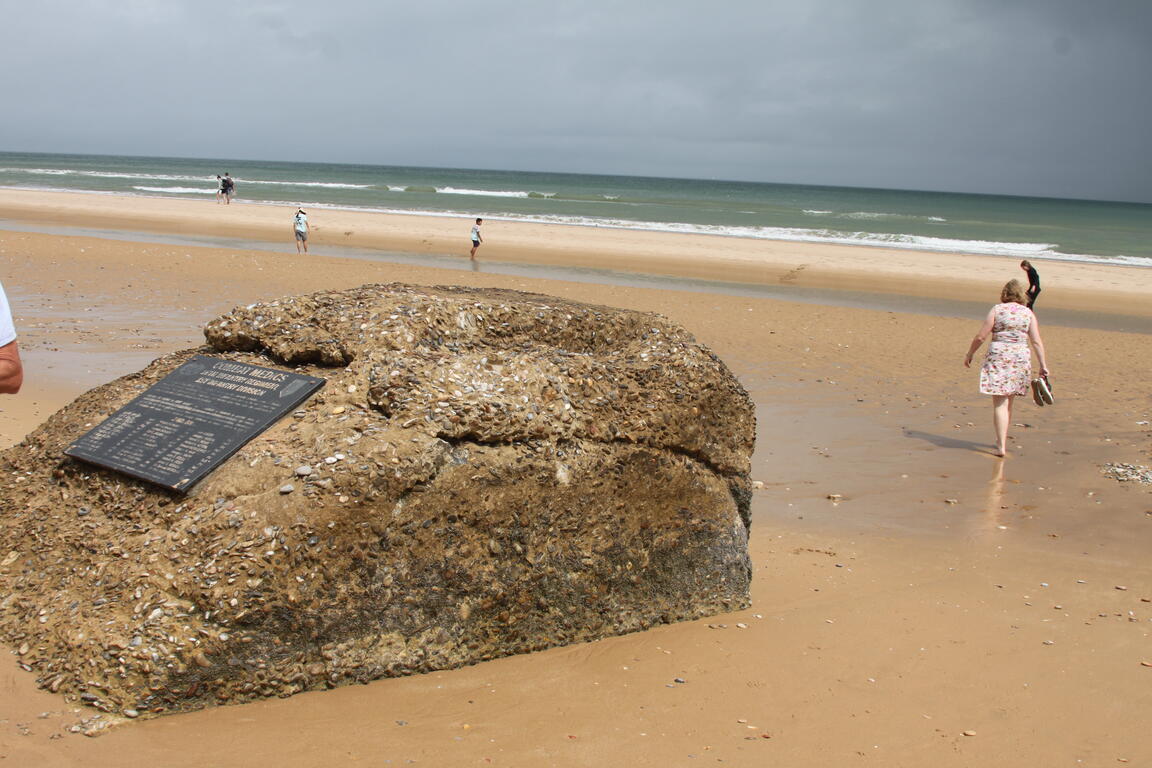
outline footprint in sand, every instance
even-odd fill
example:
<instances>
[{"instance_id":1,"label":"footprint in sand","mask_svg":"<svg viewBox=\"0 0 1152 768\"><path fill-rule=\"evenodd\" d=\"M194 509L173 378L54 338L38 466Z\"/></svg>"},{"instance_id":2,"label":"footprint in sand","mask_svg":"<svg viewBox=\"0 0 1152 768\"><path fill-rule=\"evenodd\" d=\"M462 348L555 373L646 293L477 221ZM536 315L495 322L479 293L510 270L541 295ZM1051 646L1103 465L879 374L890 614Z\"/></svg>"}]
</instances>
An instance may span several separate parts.
<instances>
[{"instance_id":1,"label":"footprint in sand","mask_svg":"<svg viewBox=\"0 0 1152 768\"><path fill-rule=\"evenodd\" d=\"M796 281L801 273L806 269L808 265L801 265L791 270L781 277L779 281L781 283L792 283Z\"/></svg>"}]
</instances>

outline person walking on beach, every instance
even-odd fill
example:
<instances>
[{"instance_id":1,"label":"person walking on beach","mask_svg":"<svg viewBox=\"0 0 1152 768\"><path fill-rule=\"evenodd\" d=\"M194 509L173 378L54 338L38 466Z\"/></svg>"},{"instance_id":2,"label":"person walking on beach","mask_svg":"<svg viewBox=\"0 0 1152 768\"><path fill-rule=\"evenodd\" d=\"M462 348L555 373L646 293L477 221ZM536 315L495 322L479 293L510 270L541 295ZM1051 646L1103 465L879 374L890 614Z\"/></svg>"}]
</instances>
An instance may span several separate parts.
<instances>
[{"instance_id":1,"label":"person walking on beach","mask_svg":"<svg viewBox=\"0 0 1152 768\"><path fill-rule=\"evenodd\" d=\"M235 193L235 183L229 172L226 172L222 180L222 187L226 204L230 204L231 200Z\"/></svg>"},{"instance_id":2,"label":"person walking on beach","mask_svg":"<svg viewBox=\"0 0 1152 768\"><path fill-rule=\"evenodd\" d=\"M483 222L483 218L476 218L474 224L471 229L471 236L472 246L470 254L470 260L475 260L476 254L477 251L483 241L480 232L480 228Z\"/></svg>"},{"instance_id":3,"label":"person walking on beach","mask_svg":"<svg viewBox=\"0 0 1152 768\"><path fill-rule=\"evenodd\" d=\"M21 388L23 381L23 369L16 338L16 333L9 306L2 285L0 285L0 393L7 394L16 394Z\"/></svg>"},{"instance_id":4,"label":"person walking on beach","mask_svg":"<svg viewBox=\"0 0 1152 768\"><path fill-rule=\"evenodd\" d=\"M1031 358L1029 343L1036 354L1040 367L1040 375L1047 378L1048 372L1044 347L1035 315L1027 306L1027 296L1020 282L1013 278L1002 288L999 303L992 307L979 331L973 339L964 361L965 367L970 367L975 353L990 335L991 339L980 374L980 393L992 396L994 429L996 438L995 455L1001 457L1006 456L1008 427L1011 422L1013 401L1016 396L1027 394L1031 383Z\"/></svg>"},{"instance_id":5,"label":"person walking on beach","mask_svg":"<svg viewBox=\"0 0 1152 768\"><path fill-rule=\"evenodd\" d=\"M1026 292L1027 298L1027 308L1032 309L1036 299L1041 291L1039 275L1036 269L1032 266L1028 260L1023 260L1020 264L1021 269L1025 271L1028 277L1029 284Z\"/></svg>"},{"instance_id":6,"label":"person walking on beach","mask_svg":"<svg viewBox=\"0 0 1152 768\"><path fill-rule=\"evenodd\" d=\"M305 211L301 208L295 214L293 220L293 228L295 236L296 245L298 252L308 253L308 249L307 242L310 231L310 229Z\"/></svg>"},{"instance_id":7,"label":"person walking on beach","mask_svg":"<svg viewBox=\"0 0 1152 768\"><path fill-rule=\"evenodd\" d=\"M224 182L222 177L218 174L216 175L218 186L216 193L216 200L217 204L221 203L222 199L224 196Z\"/></svg>"}]
</instances>

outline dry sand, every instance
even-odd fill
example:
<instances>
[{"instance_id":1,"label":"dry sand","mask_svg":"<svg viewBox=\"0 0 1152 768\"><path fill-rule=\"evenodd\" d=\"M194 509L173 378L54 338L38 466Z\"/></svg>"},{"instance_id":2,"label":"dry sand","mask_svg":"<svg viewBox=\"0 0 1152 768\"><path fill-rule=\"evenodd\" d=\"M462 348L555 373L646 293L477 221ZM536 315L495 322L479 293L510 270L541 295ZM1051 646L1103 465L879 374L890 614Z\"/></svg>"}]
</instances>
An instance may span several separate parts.
<instances>
[{"instance_id":1,"label":"dry sand","mask_svg":"<svg viewBox=\"0 0 1152 768\"><path fill-rule=\"evenodd\" d=\"M1104 461L1151 464L1152 406L1145 387L1131 384L1152 355L1152 335L1045 325L1058 403L1049 409L1018 401L1010 458L991 458L990 407L960 362L983 312L964 319L715 294L512 277L483 271L485 259L597 266L755 282L883 289L894 295L993 301L1000 283L1021 273L1012 260L488 223L479 273L322 256L297 256L287 237L284 253L0 231L0 275L14 308L27 370L24 392L0 401L0 445L9 445L77 394L166 352L200 343L200 324L237 304L293 293L387 281L509 287L661 313L683 324L727 361L758 403L759 438L751 547L755 569L752 610L440 673L130 724L93 740L66 731L80 716L59 697L37 690L14 656L0 667L0 766L386 766L787 765L982 766L1151 764L1152 660L1152 569L1145 560L1152 534L1152 486L1119 483L1100 473ZM196 232L213 220L218 234L256 239L291 234L285 209L72 195L0 194L0 217L74 226ZM1043 307L1148 314L1152 270L1045 264ZM414 251L425 231L428 251L467 254L460 220L321 213L314 245L344 237L359 245Z\"/></svg>"}]
</instances>

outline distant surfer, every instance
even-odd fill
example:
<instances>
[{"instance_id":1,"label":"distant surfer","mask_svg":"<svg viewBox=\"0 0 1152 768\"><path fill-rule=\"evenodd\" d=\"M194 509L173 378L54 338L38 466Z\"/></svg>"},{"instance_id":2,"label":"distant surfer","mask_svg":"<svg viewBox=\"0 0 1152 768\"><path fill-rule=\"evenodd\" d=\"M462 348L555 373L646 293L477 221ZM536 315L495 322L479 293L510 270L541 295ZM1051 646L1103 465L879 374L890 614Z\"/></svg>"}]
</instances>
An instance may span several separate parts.
<instances>
[{"instance_id":1,"label":"distant surfer","mask_svg":"<svg viewBox=\"0 0 1152 768\"><path fill-rule=\"evenodd\" d=\"M470 254L470 260L475 260L476 254L477 251L483 241L480 233L480 229L483 222L483 218L476 218L474 224L471 229L471 236L472 246Z\"/></svg>"},{"instance_id":2,"label":"distant surfer","mask_svg":"<svg viewBox=\"0 0 1152 768\"><path fill-rule=\"evenodd\" d=\"M1037 270L1032 266L1028 260L1023 260L1020 264L1021 269L1025 271L1028 277L1028 287L1026 291L1027 303L1027 308L1032 309L1035 301L1041 291L1040 280Z\"/></svg>"},{"instance_id":3,"label":"distant surfer","mask_svg":"<svg viewBox=\"0 0 1152 768\"><path fill-rule=\"evenodd\" d=\"M23 380L23 369L16 338L16 333L9 306L2 285L0 285L0 393L9 394L15 394L20 390Z\"/></svg>"},{"instance_id":4,"label":"distant surfer","mask_svg":"<svg viewBox=\"0 0 1152 768\"><path fill-rule=\"evenodd\" d=\"M307 242L310 231L309 225L305 211L301 208L296 213L293 218L293 228L298 252L308 253L308 249Z\"/></svg>"}]
</instances>

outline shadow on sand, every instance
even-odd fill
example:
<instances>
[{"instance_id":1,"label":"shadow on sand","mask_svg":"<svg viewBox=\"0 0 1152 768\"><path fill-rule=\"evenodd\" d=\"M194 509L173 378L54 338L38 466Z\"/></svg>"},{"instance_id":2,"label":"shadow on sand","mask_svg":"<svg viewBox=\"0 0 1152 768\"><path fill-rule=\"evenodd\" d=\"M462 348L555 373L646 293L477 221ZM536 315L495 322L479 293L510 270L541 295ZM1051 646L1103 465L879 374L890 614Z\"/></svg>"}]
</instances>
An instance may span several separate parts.
<instances>
[{"instance_id":1,"label":"shadow on sand","mask_svg":"<svg viewBox=\"0 0 1152 768\"><path fill-rule=\"evenodd\" d=\"M915 430L904 429L904 437L926 441L938 447L945 448L971 451L995 456L993 447L988 444Z\"/></svg>"}]
</instances>

